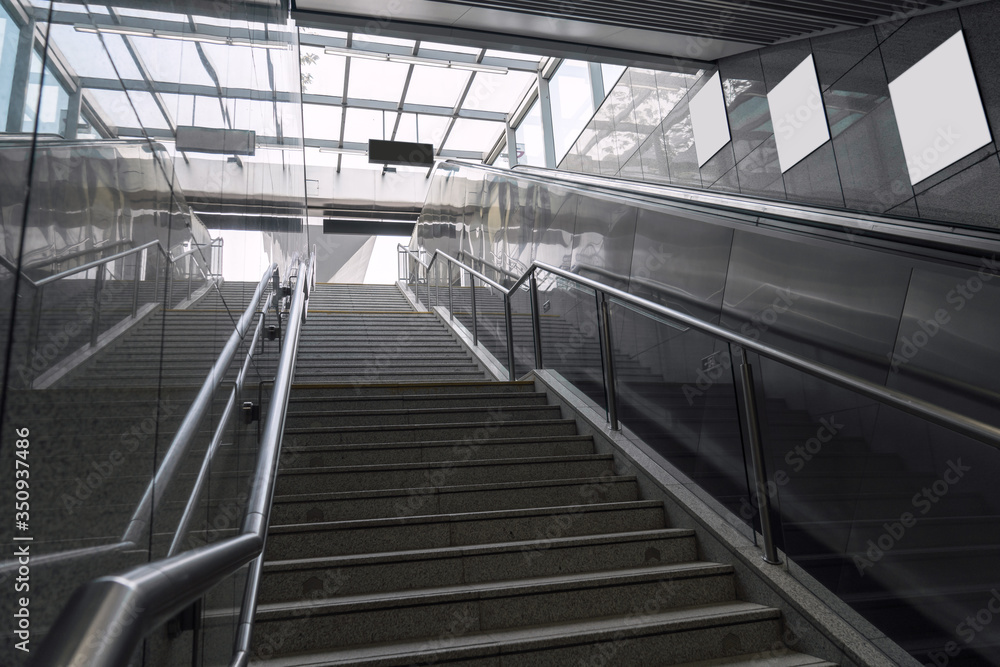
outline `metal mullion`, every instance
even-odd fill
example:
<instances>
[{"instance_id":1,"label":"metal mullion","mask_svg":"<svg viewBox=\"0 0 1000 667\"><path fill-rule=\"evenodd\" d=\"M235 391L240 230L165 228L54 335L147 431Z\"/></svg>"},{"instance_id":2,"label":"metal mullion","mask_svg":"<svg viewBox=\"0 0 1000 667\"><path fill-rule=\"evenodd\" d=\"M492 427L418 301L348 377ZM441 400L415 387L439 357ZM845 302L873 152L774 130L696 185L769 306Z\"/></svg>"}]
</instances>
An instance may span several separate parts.
<instances>
[{"instance_id":1,"label":"metal mullion","mask_svg":"<svg viewBox=\"0 0 1000 667\"><path fill-rule=\"evenodd\" d=\"M344 86L341 106L342 108L339 142L340 147L344 147L344 143L346 128L346 120L348 108L347 104L349 83L350 83L351 57L345 58ZM341 173L343 160L343 154L338 154L336 172L337 174ZM349 48L353 41L353 33L348 33L347 42Z\"/></svg>"},{"instance_id":2,"label":"metal mullion","mask_svg":"<svg viewBox=\"0 0 1000 667\"><path fill-rule=\"evenodd\" d=\"M453 109L453 113L447 129L443 136L440 144L436 153L440 156L459 116L459 113L470 91L478 72L472 71L468 80ZM485 55L487 49L482 49L476 59L475 63L480 63Z\"/></svg>"}]
</instances>

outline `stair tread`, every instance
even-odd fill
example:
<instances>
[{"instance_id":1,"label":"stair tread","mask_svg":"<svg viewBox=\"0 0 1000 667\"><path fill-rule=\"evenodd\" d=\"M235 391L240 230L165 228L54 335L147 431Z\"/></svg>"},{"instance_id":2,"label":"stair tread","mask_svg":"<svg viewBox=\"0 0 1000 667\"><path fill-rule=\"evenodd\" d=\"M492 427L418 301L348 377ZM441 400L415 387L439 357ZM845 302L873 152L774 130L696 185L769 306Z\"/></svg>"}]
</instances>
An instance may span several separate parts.
<instances>
[{"instance_id":1,"label":"stair tread","mask_svg":"<svg viewBox=\"0 0 1000 667\"><path fill-rule=\"evenodd\" d=\"M291 611L308 609L313 613L342 613L359 609L401 605L430 604L466 599L481 599L570 590L581 587L605 586L642 581L655 581L667 576L671 578L721 576L733 574L734 566L710 562L694 561L692 562L603 571L546 576L527 579L495 581L399 591L370 593L315 600L269 603L258 605L258 617L279 616Z\"/></svg>"},{"instance_id":2,"label":"stair tread","mask_svg":"<svg viewBox=\"0 0 1000 667\"><path fill-rule=\"evenodd\" d=\"M638 500L607 503L596 503L585 505L577 505L470 512L454 514L417 515L409 517L397 517L276 525L271 525L269 531L275 534L283 534L324 530L335 530L339 528L359 528L430 523L471 521L545 515L547 514L586 513L635 509L662 509L662 503L657 501Z\"/></svg>"},{"instance_id":3,"label":"stair tread","mask_svg":"<svg viewBox=\"0 0 1000 667\"><path fill-rule=\"evenodd\" d=\"M535 480L470 484L459 484L421 489L421 493L462 493L466 492L559 486L572 486L597 483L626 483L636 481L636 476L611 475L600 477L561 478L549 480ZM375 489L294 494L274 495L274 503L291 502L311 502L327 500L345 500L392 496L409 496L411 489L400 488L396 489Z\"/></svg>"},{"instance_id":4,"label":"stair tread","mask_svg":"<svg viewBox=\"0 0 1000 667\"><path fill-rule=\"evenodd\" d=\"M623 617L611 616L562 623L474 633L449 638L447 649L435 650L426 639L366 646L331 652L293 655L252 663L268 667L312 667L359 664L367 660L374 664L403 665L425 662L436 662L445 654L451 659L493 656L589 642L614 640L622 634ZM630 619L627 628L635 636L650 633L672 632L714 626L735 621L744 623L759 620L777 620L780 614L777 610L750 603L737 601L680 608Z\"/></svg>"},{"instance_id":5,"label":"stair tread","mask_svg":"<svg viewBox=\"0 0 1000 667\"><path fill-rule=\"evenodd\" d=\"M661 529L543 539L468 545L460 545L428 549L333 556L267 561L264 565L264 571L313 569L318 566L337 567L362 563L371 564L385 562L393 562L445 557L455 557L520 551L535 544L544 543L551 549L562 547L585 546L662 538L681 539L695 536L693 529L665 528Z\"/></svg>"},{"instance_id":6,"label":"stair tread","mask_svg":"<svg viewBox=\"0 0 1000 667\"><path fill-rule=\"evenodd\" d=\"M612 461L614 457L610 454L578 454L576 455L564 455L529 457L443 461L431 461L412 463L397 463L339 466L328 466L293 468L283 468L279 474L283 475L306 474L320 474L326 472L348 473L353 472L377 472L395 470L418 470L431 468L436 469L446 466L452 468L488 466L499 466L517 464L564 463L574 461Z\"/></svg>"}]
</instances>

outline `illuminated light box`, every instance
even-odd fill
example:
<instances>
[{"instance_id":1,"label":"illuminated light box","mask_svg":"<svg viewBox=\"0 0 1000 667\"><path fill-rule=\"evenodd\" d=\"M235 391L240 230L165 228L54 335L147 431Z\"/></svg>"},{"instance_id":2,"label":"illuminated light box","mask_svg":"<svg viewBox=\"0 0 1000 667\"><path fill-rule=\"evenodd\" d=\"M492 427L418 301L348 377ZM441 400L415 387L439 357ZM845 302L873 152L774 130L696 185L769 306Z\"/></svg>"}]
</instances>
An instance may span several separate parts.
<instances>
[{"instance_id":1,"label":"illuminated light box","mask_svg":"<svg viewBox=\"0 0 1000 667\"><path fill-rule=\"evenodd\" d=\"M959 31L888 85L911 183L915 185L992 141L991 134L978 89L962 31Z\"/></svg>"},{"instance_id":2,"label":"illuminated light box","mask_svg":"<svg viewBox=\"0 0 1000 667\"><path fill-rule=\"evenodd\" d=\"M702 166L730 141L730 134L720 75L717 71L691 100L689 106L699 167Z\"/></svg>"},{"instance_id":3,"label":"illuminated light box","mask_svg":"<svg viewBox=\"0 0 1000 667\"><path fill-rule=\"evenodd\" d=\"M774 130L779 163L783 174L830 139L828 122L812 56L811 54L768 93L767 97Z\"/></svg>"}]
</instances>

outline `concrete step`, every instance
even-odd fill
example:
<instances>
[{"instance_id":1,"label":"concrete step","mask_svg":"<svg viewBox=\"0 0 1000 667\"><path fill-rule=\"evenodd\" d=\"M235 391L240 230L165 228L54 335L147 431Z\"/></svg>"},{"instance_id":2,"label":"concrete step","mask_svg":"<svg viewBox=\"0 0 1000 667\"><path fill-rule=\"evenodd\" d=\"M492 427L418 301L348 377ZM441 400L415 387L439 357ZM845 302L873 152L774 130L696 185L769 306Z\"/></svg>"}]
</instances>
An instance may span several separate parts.
<instances>
[{"instance_id":1,"label":"concrete step","mask_svg":"<svg viewBox=\"0 0 1000 667\"><path fill-rule=\"evenodd\" d=\"M366 385L338 385L295 382L290 402L350 398L370 399L387 398L409 400L421 397L448 395L460 392L465 395L476 395L498 393L509 394L534 393L534 383L529 381L521 382L493 382L482 380L480 381L432 382L402 386L391 383L374 383Z\"/></svg>"},{"instance_id":2,"label":"concrete step","mask_svg":"<svg viewBox=\"0 0 1000 667\"><path fill-rule=\"evenodd\" d=\"M315 598L316 583L337 579L337 589L322 591L323 598L501 581L682 563L696 560L696 547L693 531L684 529L656 530L563 538L545 538L525 541L383 553L266 562L264 568L259 602L263 604Z\"/></svg>"},{"instance_id":3,"label":"concrete step","mask_svg":"<svg viewBox=\"0 0 1000 667\"><path fill-rule=\"evenodd\" d=\"M576 421L565 419L505 420L502 413L493 421L460 423L381 426L330 428L286 428L286 436L292 436L297 446L366 443L412 442L434 440L463 440L470 444L490 438L539 437L562 435L574 435L576 431Z\"/></svg>"},{"instance_id":4,"label":"concrete step","mask_svg":"<svg viewBox=\"0 0 1000 667\"><path fill-rule=\"evenodd\" d=\"M370 410L336 411L332 410L298 411L287 416L286 425L295 428L313 428L317 427L334 428L361 426L376 426L463 423L474 421L509 420L560 419L560 407L544 405L512 406L506 405L502 408L492 407L443 407Z\"/></svg>"},{"instance_id":5,"label":"concrete step","mask_svg":"<svg viewBox=\"0 0 1000 667\"><path fill-rule=\"evenodd\" d=\"M521 509L635 501L639 499L635 477L608 475L598 477L532 481L496 482L463 485L446 483L446 485L411 489L387 489L280 495L275 497L272 512L272 521L275 525L443 514L457 514L495 510Z\"/></svg>"},{"instance_id":6,"label":"concrete step","mask_svg":"<svg viewBox=\"0 0 1000 667\"><path fill-rule=\"evenodd\" d=\"M282 468L276 483L276 493L280 494L385 489L405 489L441 486L441 480L447 480L448 485L475 484L510 481L535 481L582 477L596 477L612 469L613 461L611 455L585 454L525 458L482 460L460 460L433 462L298 468Z\"/></svg>"},{"instance_id":7,"label":"concrete step","mask_svg":"<svg viewBox=\"0 0 1000 667\"><path fill-rule=\"evenodd\" d=\"M421 515L410 517L284 525L271 525L266 550L266 560L284 560L339 555L437 548L453 546L529 540L545 534L551 527L564 525L562 537L661 529L664 524L662 503L651 501L629 502L491 511L449 515Z\"/></svg>"},{"instance_id":8,"label":"concrete step","mask_svg":"<svg viewBox=\"0 0 1000 667\"><path fill-rule=\"evenodd\" d=\"M506 407L512 407L530 405L547 405L547 396L541 392L494 392L488 393L474 392L441 394L435 395L424 394L375 397L355 396L299 398L297 391L289 401L289 415L316 410L378 410L425 409L446 406L457 408L491 408L502 403Z\"/></svg>"},{"instance_id":9,"label":"concrete step","mask_svg":"<svg viewBox=\"0 0 1000 667\"><path fill-rule=\"evenodd\" d=\"M283 656L252 662L263 667L292 667L307 664L311 667L329 667L345 665L393 667L406 665L442 663L483 666L504 663L526 667L558 667L591 663L592 659L610 655L621 661L616 664L678 664L695 659L715 659L768 650L780 633L780 611L745 602L725 602L650 613L630 618L608 616L565 623L487 631L481 629L478 615L464 623L465 617L439 619L438 631L430 637L407 642L364 646L340 651ZM255 645L257 655L274 655L268 643L270 633L261 632ZM460 632L448 631L448 627L459 627ZM646 662L649 656L655 656L655 663Z\"/></svg>"},{"instance_id":10,"label":"concrete step","mask_svg":"<svg viewBox=\"0 0 1000 667\"><path fill-rule=\"evenodd\" d=\"M283 447L282 469L300 467L300 462L292 465L291 461L304 461L310 467L351 466L396 463L434 463L461 460L479 460L527 458L537 456L585 455L594 453L594 444L590 437L571 437L491 439L471 444L463 441L437 441L406 443L376 443L302 447L291 445Z\"/></svg>"},{"instance_id":11,"label":"concrete step","mask_svg":"<svg viewBox=\"0 0 1000 667\"><path fill-rule=\"evenodd\" d=\"M277 624L287 621L296 613L298 632L287 640L282 649L290 653L321 650L329 646L345 647L402 641L433 636L455 616L467 617L479 631L492 632L533 625L565 623L586 618L599 608L604 616L629 614L636 600L655 599L658 594L664 599L664 610L729 602L735 597L731 566L694 562L617 570L612 572L562 574L531 579L519 579L339 597L312 601L262 604L258 606L255 631L264 636Z\"/></svg>"}]
</instances>

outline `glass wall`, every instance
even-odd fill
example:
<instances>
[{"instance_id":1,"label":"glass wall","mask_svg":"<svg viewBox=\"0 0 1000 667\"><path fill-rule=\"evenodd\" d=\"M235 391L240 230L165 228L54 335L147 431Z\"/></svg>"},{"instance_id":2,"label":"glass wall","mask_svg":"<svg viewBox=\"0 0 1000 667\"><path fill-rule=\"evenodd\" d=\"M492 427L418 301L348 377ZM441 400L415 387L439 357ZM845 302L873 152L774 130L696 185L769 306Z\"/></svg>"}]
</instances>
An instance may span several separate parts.
<instances>
[{"instance_id":1,"label":"glass wall","mask_svg":"<svg viewBox=\"0 0 1000 667\"><path fill-rule=\"evenodd\" d=\"M947 257L903 239L873 241L817 235L813 227L796 228L786 216L779 221L695 206L681 198L648 198L633 190L614 193L483 166L447 163L436 170L413 246L426 255L440 249L472 265L494 263L519 277L534 262L541 262L722 327L749 339L944 408L994 427L999 426L1000 356L993 335L1000 324L1000 266L973 248ZM872 632L870 623L924 664L1000 665L1000 626L988 623L995 607L1000 505L1000 442L985 435L976 440L773 357L749 354L772 526L789 572L821 595L839 595L838 613L862 632ZM542 365L598 410L608 408L607 358L613 360L617 410L624 432L678 483L690 489L749 539L759 539L761 497L755 489L739 347L660 312L655 314L606 293L611 353L606 357L600 301L592 287L540 268L535 271ZM628 84L632 96L611 94L615 115L604 119L615 131L607 139L641 157L627 127L646 126L654 109L676 109L677 79L636 76L632 69L615 88ZM519 377L533 360L523 295L512 300L515 372ZM501 326L479 343L506 365ZM471 319L465 310L455 315L468 329Z\"/></svg>"},{"instance_id":2,"label":"glass wall","mask_svg":"<svg viewBox=\"0 0 1000 667\"><path fill-rule=\"evenodd\" d=\"M272 380L278 344L257 345L241 389L233 394L237 372L251 348L249 335L242 343L192 441L175 440L177 430L263 276L260 268L249 282L222 282L223 265L257 266L261 258L226 255L216 221L226 219L242 231L268 229L267 251L283 278L308 248L297 32L279 10L242 2L189 4L179 13L116 6L0 0L0 163L0 346L3 360L0 467L12 482L0 485L0 504L24 503L24 515L0 528L0 543L24 537L31 549L30 654L15 647L23 639L6 632L0 643L0 664L21 666L46 640L46 632L75 589L88 581L233 535L240 527L256 452L256 427L222 419L227 400L267 400L266 382ZM212 617L195 646L193 632L154 632L131 664L160 665L171 655L188 664L228 664L238 618L232 612L242 595L244 572L223 582L204 599L200 612ZM0 581L9 587L20 564L8 552L0 558ZM0 616L14 618L16 596L2 595ZM264 313L267 289L251 320L255 326L275 317ZM209 451L215 452L199 485L197 476ZM184 139L184 131L199 133L199 140ZM179 454L177 467L163 465Z\"/></svg>"}]
</instances>

